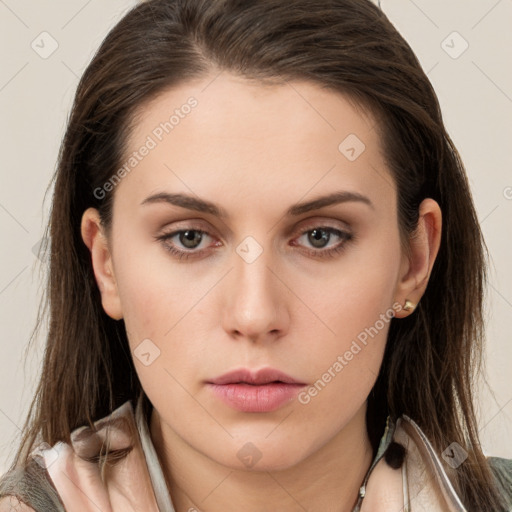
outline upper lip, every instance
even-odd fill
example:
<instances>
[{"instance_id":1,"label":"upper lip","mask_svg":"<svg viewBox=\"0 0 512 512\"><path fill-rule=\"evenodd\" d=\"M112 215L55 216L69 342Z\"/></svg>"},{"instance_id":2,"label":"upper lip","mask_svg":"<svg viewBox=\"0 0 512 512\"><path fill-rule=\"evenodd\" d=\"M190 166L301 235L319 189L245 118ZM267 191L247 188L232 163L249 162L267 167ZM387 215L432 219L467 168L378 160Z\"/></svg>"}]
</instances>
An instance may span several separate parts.
<instances>
[{"instance_id":1,"label":"upper lip","mask_svg":"<svg viewBox=\"0 0 512 512\"><path fill-rule=\"evenodd\" d=\"M262 385L274 382L279 382L293 384L305 384L278 370L271 368L265 368L258 370L243 369L235 369L207 382L219 385L241 383L245 383L255 385Z\"/></svg>"}]
</instances>

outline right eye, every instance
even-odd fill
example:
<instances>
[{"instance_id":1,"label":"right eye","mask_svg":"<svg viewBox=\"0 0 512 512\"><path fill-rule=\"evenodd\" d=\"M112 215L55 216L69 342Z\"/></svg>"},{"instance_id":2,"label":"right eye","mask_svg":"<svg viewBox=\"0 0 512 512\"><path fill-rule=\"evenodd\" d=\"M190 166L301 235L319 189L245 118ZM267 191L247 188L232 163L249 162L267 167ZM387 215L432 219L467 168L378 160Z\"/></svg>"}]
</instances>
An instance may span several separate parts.
<instances>
[{"instance_id":1,"label":"right eye","mask_svg":"<svg viewBox=\"0 0 512 512\"><path fill-rule=\"evenodd\" d=\"M205 239L209 237L208 233L202 230L192 228L188 229L176 230L169 233L165 233L156 237L164 246L164 248L179 259L184 259L201 255L206 249L204 247L197 250Z\"/></svg>"}]
</instances>

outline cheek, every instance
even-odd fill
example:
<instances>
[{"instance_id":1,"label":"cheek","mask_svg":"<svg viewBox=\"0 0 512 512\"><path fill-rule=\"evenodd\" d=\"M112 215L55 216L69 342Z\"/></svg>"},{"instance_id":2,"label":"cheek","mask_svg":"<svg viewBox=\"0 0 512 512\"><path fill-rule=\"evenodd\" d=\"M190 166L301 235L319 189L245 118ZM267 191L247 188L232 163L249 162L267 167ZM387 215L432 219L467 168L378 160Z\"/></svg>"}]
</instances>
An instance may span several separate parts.
<instances>
[{"instance_id":1,"label":"cheek","mask_svg":"<svg viewBox=\"0 0 512 512\"><path fill-rule=\"evenodd\" d=\"M146 266L134 256L130 261L120 262L121 276L118 283L127 335L137 375L146 394L157 409L166 411L170 418L178 417L186 407L189 412L195 404L186 390L192 388L191 371L192 361L202 361L196 344L192 338L194 326L190 324L195 294L190 289L190 284L176 273L155 264L156 259Z\"/></svg>"},{"instance_id":2,"label":"cheek","mask_svg":"<svg viewBox=\"0 0 512 512\"><path fill-rule=\"evenodd\" d=\"M365 241L348 249L337 263L313 273L315 277L297 279L298 295L306 298L307 303L317 318L315 322L318 328L323 327L323 332L332 336L324 336L333 347L343 348L343 344L355 338L362 332L376 324L383 314L391 314L389 311L394 302L400 262L400 250L398 234L393 231L386 236L382 234L367 236ZM383 330L380 321L377 328Z\"/></svg>"},{"instance_id":3,"label":"cheek","mask_svg":"<svg viewBox=\"0 0 512 512\"><path fill-rule=\"evenodd\" d=\"M181 386L191 390L195 383L192 378L199 374L198 367L205 364L205 341L211 338L212 327L206 314L202 309L204 299L208 306L208 292L220 278L214 272L201 277L192 265L180 265L172 262L166 252L156 244L134 243L125 243L125 252L118 251L114 263L118 289L122 307L125 326L134 362L140 381L148 395L162 396L171 403L179 404L188 397Z\"/></svg>"},{"instance_id":4,"label":"cheek","mask_svg":"<svg viewBox=\"0 0 512 512\"><path fill-rule=\"evenodd\" d=\"M315 315L308 314L309 322L304 322L299 326L303 343L308 344L308 340L317 340L309 344L308 359L315 383L303 396L303 404L316 402L316 406L332 416L332 405L337 404L343 407L360 407L368 395L378 375L386 344L389 328L397 306L394 295L397 282L400 256L398 235L393 233L389 236L375 237L374 242L358 249L345 258L336 271L315 281L304 282L297 294L306 297L308 305Z\"/></svg>"},{"instance_id":5,"label":"cheek","mask_svg":"<svg viewBox=\"0 0 512 512\"><path fill-rule=\"evenodd\" d=\"M125 237L120 225L118 232L118 239L120 250L115 253L114 264L118 290L127 331L133 342L140 338L152 337L159 339L169 338L169 334L194 305L193 301L205 293L206 283L194 276L192 266L177 264L159 243L151 240L144 234L134 236L127 232Z\"/></svg>"}]
</instances>

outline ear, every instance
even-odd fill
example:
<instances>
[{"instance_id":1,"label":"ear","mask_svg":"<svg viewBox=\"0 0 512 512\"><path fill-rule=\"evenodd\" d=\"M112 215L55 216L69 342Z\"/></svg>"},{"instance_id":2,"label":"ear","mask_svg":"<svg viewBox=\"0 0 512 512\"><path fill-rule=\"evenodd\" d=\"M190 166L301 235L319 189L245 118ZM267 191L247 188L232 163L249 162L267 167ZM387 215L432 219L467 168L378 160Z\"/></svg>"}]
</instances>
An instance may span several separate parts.
<instances>
[{"instance_id":1,"label":"ear","mask_svg":"<svg viewBox=\"0 0 512 512\"><path fill-rule=\"evenodd\" d=\"M412 313L413 309L409 311L403 309L406 300L411 301L414 305L418 304L426 289L440 245L442 228L442 212L437 202L430 198L422 200L419 209L419 216L417 228L409 240L409 254L403 254L395 296L398 303L402 305L402 309L396 312L396 318L402 318Z\"/></svg>"},{"instance_id":2,"label":"ear","mask_svg":"<svg viewBox=\"0 0 512 512\"><path fill-rule=\"evenodd\" d=\"M93 208L89 208L83 214L81 224L81 233L83 241L90 251L95 278L102 297L102 304L103 308L108 315L115 320L119 320L123 318L121 305L114 273L112 258L108 243L100 217L97 209Z\"/></svg>"}]
</instances>

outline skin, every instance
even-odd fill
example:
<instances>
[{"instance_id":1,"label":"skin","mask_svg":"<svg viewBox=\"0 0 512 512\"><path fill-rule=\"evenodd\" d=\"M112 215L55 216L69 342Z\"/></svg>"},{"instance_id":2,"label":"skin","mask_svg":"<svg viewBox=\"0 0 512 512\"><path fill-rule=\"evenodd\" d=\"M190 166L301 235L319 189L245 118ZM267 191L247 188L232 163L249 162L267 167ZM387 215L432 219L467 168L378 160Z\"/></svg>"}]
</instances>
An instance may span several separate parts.
<instances>
[{"instance_id":1,"label":"skin","mask_svg":"<svg viewBox=\"0 0 512 512\"><path fill-rule=\"evenodd\" d=\"M134 358L139 379L154 408L149 426L177 512L196 510L214 512L239 508L249 512L271 509L283 511L350 511L356 502L359 487L373 459L365 424L366 399L378 375L389 327L388 322L307 405L294 400L271 413L242 413L221 402L204 383L235 368L276 368L311 386L351 347L358 334L373 325L395 303L403 305L407 298L416 304L424 293L440 243L442 211L432 198L422 201L417 232L407 255L400 243L394 182L386 165L373 116L343 96L308 82L264 85L225 73L175 87L141 108L129 144L129 153L138 149L157 126L193 95L199 104L116 186L111 233L105 233L95 209L87 209L82 218L82 237L89 248L105 311L114 319L124 319L132 351L147 338L161 351L148 367ZM162 192L187 194L218 204L228 215L225 219L162 202L141 205L148 196ZM290 206L335 192L348 191L365 195L372 203L350 201L291 216L285 214ZM199 255L181 260L169 252L168 245L187 251L178 235L163 242L155 237L181 229L195 229L207 232L198 247ZM353 234L351 241L332 234L324 248L312 244L311 230L325 226ZM356 134L367 148L351 162L337 148L349 134ZM248 235L254 238L264 251L249 264L235 250ZM236 454L249 442L262 457L250 468ZM343 245L343 251L322 257L321 251ZM402 309L394 315L399 319L411 313Z\"/></svg>"}]
</instances>

